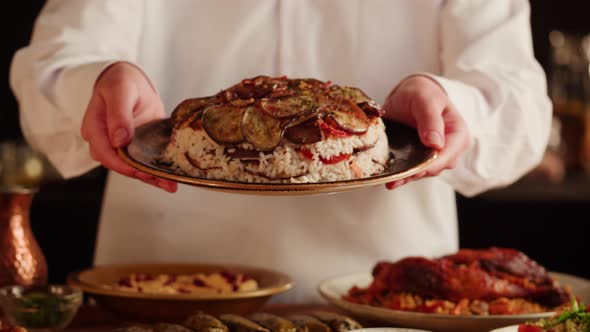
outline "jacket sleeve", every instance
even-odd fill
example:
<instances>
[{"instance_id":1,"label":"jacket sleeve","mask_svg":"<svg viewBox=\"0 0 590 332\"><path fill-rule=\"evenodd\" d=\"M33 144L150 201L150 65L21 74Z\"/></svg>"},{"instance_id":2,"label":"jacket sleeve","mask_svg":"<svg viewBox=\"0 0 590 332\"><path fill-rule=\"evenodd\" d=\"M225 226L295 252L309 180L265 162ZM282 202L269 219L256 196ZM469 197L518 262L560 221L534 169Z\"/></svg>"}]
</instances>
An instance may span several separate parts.
<instances>
[{"instance_id":1,"label":"jacket sleeve","mask_svg":"<svg viewBox=\"0 0 590 332\"><path fill-rule=\"evenodd\" d=\"M471 196L492 188L510 184L530 170L541 160L547 144L551 125L552 107L546 91L546 80L543 70L534 58L529 18L530 8L527 0L448 0L443 3L440 26L442 76L429 75L443 87L450 99L467 123L471 136L470 147L461 159L457 168L442 173L442 177L450 183L460 193Z\"/></svg>"},{"instance_id":2,"label":"jacket sleeve","mask_svg":"<svg viewBox=\"0 0 590 332\"><path fill-rule=\"evenodd\" d=\"M143 5L141 0L48 0L36 20L30 44L16 53L12 61L10 75L11 87L19 103L21 128L26 139L33 147L43 153L65 178L80 175L98 165L90 156L87 145L80 135L81 123L96 79L106 67L117 61L127 61L132 62L136 60L143 15Z\"/></svg>"}]
</instances>

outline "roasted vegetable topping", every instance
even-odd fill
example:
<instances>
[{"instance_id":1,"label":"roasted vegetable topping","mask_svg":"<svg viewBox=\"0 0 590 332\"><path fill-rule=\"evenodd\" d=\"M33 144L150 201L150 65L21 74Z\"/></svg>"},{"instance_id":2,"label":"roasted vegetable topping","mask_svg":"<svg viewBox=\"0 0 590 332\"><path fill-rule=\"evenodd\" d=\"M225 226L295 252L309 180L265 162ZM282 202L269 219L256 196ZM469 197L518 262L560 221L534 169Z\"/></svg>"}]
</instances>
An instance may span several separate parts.
<instances>
[{"instance_id":1,"label":"roasted vegetable topping","mask_svg":"<svg viewBox=\"0 0 590 332\"><path fill-rule=\"evenodd\" d=\"M203 110L207 106L213 103L215 99L214 97L205 97L203 98L195 98L187 99L180 103L175 109L172 113L171 117L171 121L173 126L177 126L181 124L184 120L188 118L196 112Z\"/></svg>"},{"instance_id":2,"label":"roasted vegetable topping","mask_svg":"<svg viewBox=\"0 0 590 332\"><path fill-rule=\"evenodd\" d=\"M288 97L273 99L265 99L260 102L262 109L271 115L276 118L290 118L305 115L310 113L317 109L317 105L315 103L315 99L312 95L299 94Z\"/></svg>"},{"instance_id":3,"label":"roasted vegetable topping","mask_svg":"<svg viewBox=\"0 0 590 332\"><path fill-rule=\"evenodd\" d=\"M248 107L243 117L242 128L243 135L257 150L264 151L273 150L278 144L279 146L282 137L283 131L281 127L281 122L255 106Z\"/></svg>"},{"instance_id":4,"label":"roasted vegetable topping","mask_svg":"<svg viewBox=\"0 0 590 332\"><path fill-rule=\"evenodd\" d=\"M203 113L202 118L202 124L204 129L213 140L219 144L236 144L241 143L244 139L241 128L244 115L244 108L237 107L230 104L226 104L224 105L213 105L206 108Z\"/></svg>"},{"instance_id":5,"label":"roasted vegetable topping","mask_svg":"<svg viewBox=\"0 0 590 332\"><path fill-rule=\"evenodd\" d=\"M375 119L381 116L381 111L378 105L359 89L351 87L333 86L328 82L312 79L289 79L282 77L257 76L253 78L244 80L212 97L188 99L179 104L172 114L171 120L175 129L192 128L196 130L204 129L211 139L220 145L235 146L243 142L251 143L257 151L270 151L280 144L284 132L287 139L294 144L310 144L318 142L327 136L342 137L364 134Z\"/></svg>"},{"instance_id":6,"label":"roasted vegetable topping","mask_svg":"<svg viewBox=\"0 0 590 332\"><path fill-rule=\"evenodd\" d=\"M352 134L361 134L366 132L370 125L370 121L367 116L358 106L348 99L339 99L323 106L327 108L327 116L335 120L341 129Z\"/></svg>"},{"instance_id":7,"label":"roasted vegetable topping","mask_svg":"<svg viewBox=\"0 0 590 332\"><path fill-rule=\"evenodd\" d=\"M317 119L313 118L298 125L291 127L287 128L285 132L285 137L290 141L296 144L310 144L315 143L321 141L323 137L321 128L319 123Z\"/></svg>"},{"instance_id":8,"label":"roasted vegetable topping","mask_svg":"<svg viewBox=\"0 0 590 332\"><path fill-rule=\"evenodd\" d=\"M348 99L352 101L357 104L364 102L370 102L371 100L363 91L357 88L352 87L338 86L332 86L328 93L331 97Z\"/></svg>"}]
</instances>

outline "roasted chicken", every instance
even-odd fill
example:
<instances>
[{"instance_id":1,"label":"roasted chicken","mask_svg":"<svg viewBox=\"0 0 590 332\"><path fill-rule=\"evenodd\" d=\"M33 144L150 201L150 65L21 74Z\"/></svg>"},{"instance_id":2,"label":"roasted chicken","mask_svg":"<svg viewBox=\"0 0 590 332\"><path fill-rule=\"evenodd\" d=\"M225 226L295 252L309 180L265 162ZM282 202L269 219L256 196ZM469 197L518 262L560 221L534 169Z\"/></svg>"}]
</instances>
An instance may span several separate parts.
<instances>
[{"instance_id":1,"label":"roasted chicken","mask_svg":"<svg viewBox=\"0 0 590 332\"><path fill-rule=\"evenodd\" d=\"M503 297L508 298L525 298L550 308L556 307L569 301L570 296L566 290L550 277L544 268L521 252L513 249L495 248L482 250L473 250L467 249L461 250L454 254L435 259L429 259L421 257L411 257L395 262L379 262L374 268L372 272L374 279L366 292L374 294L383 294L389 292L410 293L429 298L443 299L451 301L459 301L463 299L487 301Z\"/></svg>"}]
</instances>

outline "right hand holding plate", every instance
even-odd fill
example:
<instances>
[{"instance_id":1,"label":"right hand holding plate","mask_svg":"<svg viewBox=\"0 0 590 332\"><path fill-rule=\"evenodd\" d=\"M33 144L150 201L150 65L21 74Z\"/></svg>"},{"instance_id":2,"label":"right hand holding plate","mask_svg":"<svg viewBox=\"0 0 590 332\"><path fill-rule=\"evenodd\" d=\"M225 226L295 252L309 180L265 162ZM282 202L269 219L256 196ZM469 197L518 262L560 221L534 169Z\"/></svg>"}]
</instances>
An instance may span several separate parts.
<instances>
[{"instance_id":1,"label":"right hand holding plate","mask_svg":"<svg viewBox=\"0 0 590 332\"><path fill-rule=\"evenodd\" d=\"M438 150L438 156L425 170L409 178L385 184L388 189L394 189L410 181L429 176L435 176L444 170L454 168L463 152L468 148L470 135L466 124L462 117L457 111L440 85L428 77L420 75L414 75L403 80L392 92L388 97L383 107L385 111L384 117L407 125L416 128L423 144Z\"/></svg>"}]
</instances>

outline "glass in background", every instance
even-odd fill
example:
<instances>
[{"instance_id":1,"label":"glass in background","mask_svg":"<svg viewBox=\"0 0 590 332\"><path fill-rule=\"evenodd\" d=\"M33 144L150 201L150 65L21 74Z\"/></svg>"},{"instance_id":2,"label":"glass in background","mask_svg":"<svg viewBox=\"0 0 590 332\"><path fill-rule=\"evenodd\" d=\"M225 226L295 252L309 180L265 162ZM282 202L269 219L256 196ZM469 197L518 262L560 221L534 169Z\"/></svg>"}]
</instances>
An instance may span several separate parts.
<instances>
[{"instance_id":1,"label":"glass in background","mask_svg":"<svg viewBox=\"0 0 590 332\"><path fill-rule=\"evenodd\" d=\"M555 137L548 151L562 156L565 163L565 171L570 174L586 173L590 175L590 35L582 36L570 34L559 31L553 31L548 35L551 48L551 61L548 74L549 82L549 93L554 105L555 127L559 128L559 136L561 142L555 143Z\"/></svg>"}]
</instances>

